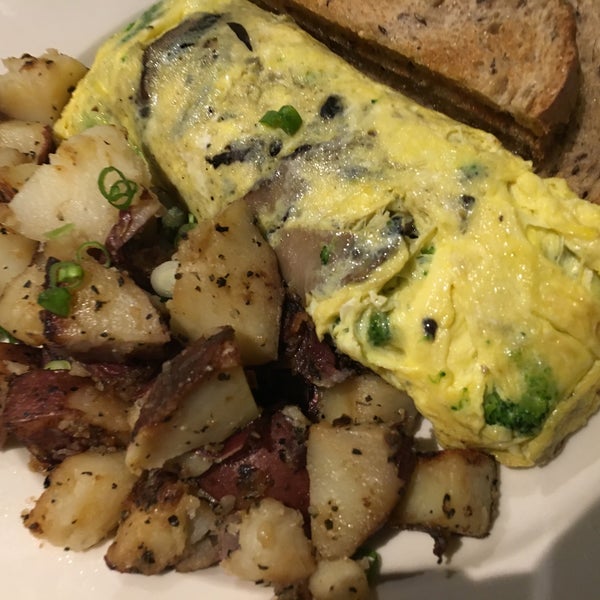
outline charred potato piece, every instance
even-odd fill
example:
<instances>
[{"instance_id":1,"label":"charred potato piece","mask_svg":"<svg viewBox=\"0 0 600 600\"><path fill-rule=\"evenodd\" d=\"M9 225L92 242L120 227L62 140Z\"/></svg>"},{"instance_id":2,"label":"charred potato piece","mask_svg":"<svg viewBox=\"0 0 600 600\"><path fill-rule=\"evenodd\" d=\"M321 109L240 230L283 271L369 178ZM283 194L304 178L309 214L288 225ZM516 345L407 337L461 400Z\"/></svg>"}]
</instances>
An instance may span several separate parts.
<instances>
[{"instance_id":1,"label":"charred potato piece","mask_svg":"<svg viewBox=\"0 0 600 600\"><path fill-rule=\"evenodd\" d=\"M185 349L173 359L165 363L161 373L156 379L143 405L133 431L133 437L127 452L127 462L134 471L162 466L167 461L201 446L221 442L256 418L259 413L244 373L238 348L231 328L223 328L207 339L201 338Z\"/></svg>"},{"instance_id":2,"label":"charred potato piece","mask_svg":"<svg viewBox=\"0 0 600 600\"><path fill-rule=\"evenodd\" d=\"M310 483L310 498L311 536L319 558L326 559L335 559L352 556L363 542L383 526L396 505L402 490L410 475L411 461L398 460L399 455L412 454L409 439L384 425L364 424L335 427L325 422L311 426L307 443L307 466Z\"/></svg>"},{"instance_id":3,"label":"charred potato piece","mask_svg":"<svg viewBox=\"0 0 600 600\"><path fill-rule=\"evenodd\" d=\"M242 200L230 204L217 218L199 223L180 244L174 258L179 263L172 298L167 304L171 317L171 326L176 333L190 340L206 335L218 325L231 325L235 330L244 365L264 364L277 358L283 290L276 257L256 226L248 206Z\"/></svg>"},{"instance_id":4,"label":"charred potato piece","mask_svg":"<svg viewBox=\"0 0 600 600\"><path fill-rule=\"evenodd\" d=\"M323 389L320 394L319 409L321 418L331 423L339 419L349 419L354 423L383 423L400 426L406 435L414 435L419 421L419 415L411 398L404 392L390 385L377 375L373 373L366 373L351 377L333 387Z\"/></svg>"},{"instance_id":5,"label":"charred potato piece","mask_svg":"<svg viewBox=\"0 0 600 600\"><path fill-rule=\"evenodd\" d=\"M193 518L202 501L189 493L185 484L178 480L174 474L158 470L145 471L139 478L123 506L122 517L114 541L109 547L105 556L105 561L110 568L122 572L150 575L161 573L168 569L173 568L184 555L191 539Z\"/></svg>"},{"instance_id":6,"label":"charred potato piece","mask_svg":"<svg viewBox=\"0 0 600 600\"><path fill-rule=\"evenodd\" d=\"M4 420L7 431L27 447L42 464L51 465L59 463L66 457L93 448L106 449L125 448L130 433L127 418L127 407L108 392L99 391L89 378L74 376L63 370L54 371L41 369L34 369L12 379L9 385L4 412Z\"/></svg>"},{"instance_id":7,"label":"charred potato piece","mask_svg":"<svg viewBox=\"0 0 600 600\"><path fill-rule=\"evenodd\" d=\"M84 65L73 58L51 49L39 57L34 57L28 54L4 59L3 63L8 72L0 76L0 112L15 119L38 121L49 125L56 121L77 83L88 70Z\"/></svg>"},{"instance_id":8,"label":"charred potato piece","mask_svg":"<svg viewBox=\"0 0 600 600\"><path fill-rule=\"evenodd\" d=\"M92 259L80 261L84 274L83 282L71 295L70 313L66 318L44 310L44 329L47 345L59 347L64 352L81 360L118 362L133 358L158 358L163 356L165 347L170 340L169 332L162 319L161 315L146 292L136 285L129 276L113 267L107 268ZM51 268L52 261L48 261L47 270Z\"/></svg>"},{"instance_id":9,"label":"charred potato piece","mask_svg":"<svg viewBox=\"0 0 600 600\"><path fill-rule=\"evenodd\" d=\"M117 527L123 503L136 479L125 466L123 452L107 454L90 451L68 457L48 475L45 490L37 501L34 507L24 518L24 524L35 536L48 541L54 545L78 551L88 549L110 536Z\"/></svg>"},{"instance_id":10,"label":"charred potato piece","mask_svg":"<svg viewBox=\"0 0 600 600\"><path fill-rule=\"evenodd\" d=\"M308 578L314 572L315 564L311 544L304 531L304 520L299 512L271 498L265 498L247 510L236 514L237 519L232 519L227 527L227 533L237 538L238 547L221 562L221 566L228 572L246 580L282 584L291 584Z\"/></svg>"},{"instance_id":11,"label":"charred potato piece","mask_svg":"<svg viewBox=\"0 0 600 600\"><path fill-rule=\"evenodd\" d=\"M390 524L401 528L422 530L434 533L453 534L476 537L484 537L489 533L493 521L498 495L498 467L494 458L486 454L473 450L452 449L433 453L422 454L418 456L413 474L405 493L390 518Z\"/></svg>"}]
</instances>

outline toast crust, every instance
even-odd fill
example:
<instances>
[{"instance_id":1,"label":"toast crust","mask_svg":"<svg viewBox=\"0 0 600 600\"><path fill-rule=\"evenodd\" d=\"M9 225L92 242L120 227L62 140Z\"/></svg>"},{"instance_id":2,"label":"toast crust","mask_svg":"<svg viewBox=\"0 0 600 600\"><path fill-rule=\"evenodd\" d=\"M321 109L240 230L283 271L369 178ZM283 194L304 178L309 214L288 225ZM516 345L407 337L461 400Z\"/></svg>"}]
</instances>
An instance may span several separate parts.
<instances>
[{"instance_id":1,"label":"toast crust","mask_svg":"<svg viewBox=\"0 0 600 600\"><path fill-rule=\"evenodd\" d=\"M597 149L600 142L600 39L598 35L600 28L600 12L597 0L571 0L575 9L577 28L577 42L579 50L582 78L581 94L569 128L564 132L564 136L557 141L553 156L540 170L540 174L547 176L559 176L565 178L573 190L581 197L595 203L600 203L600 154Z\"/></svg>"},{"instance_id":2,"label":"toast crust","mask_svg":"<svg viewBox=\"0 0 600 600\"><path fill-rule=\"evenodd\" d=\"M566 126L577 102L579 86L579 60L576 39L576 22L573 8L563 0L410 0L380 0L370 3L347 0L254 0L258 4L269 9L288 14L314 36L370 75L401 90L420 102L460 120L492 132L508 147L539 164L548 158L556 138Z\"/></svg>"}]
</instances>

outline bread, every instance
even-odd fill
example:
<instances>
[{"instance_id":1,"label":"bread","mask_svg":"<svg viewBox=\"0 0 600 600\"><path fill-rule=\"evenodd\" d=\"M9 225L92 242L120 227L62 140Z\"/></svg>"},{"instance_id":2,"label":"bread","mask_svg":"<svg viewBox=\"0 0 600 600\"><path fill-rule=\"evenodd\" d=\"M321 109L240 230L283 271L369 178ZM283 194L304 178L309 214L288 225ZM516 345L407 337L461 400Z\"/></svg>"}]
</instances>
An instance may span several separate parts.
<instances>
[{"instance_id":1,"label":"bread","mask_svg":"<svg viewBox=\"0 0 600 600\"><path fill-rule=\"evenodd\" d=\"M254 0L261 6L288 14L313 35L362 69L430 106L495 134L510 148L540 165L546 160L569 119L577 102L579 86L579 68L574 10L565 0L380 0L373 2L350 0Z\"/></svg>"},{"instance_id":2,"label":"bread","mask_svg":"<svg viewBox=\"0 0 600 600\"><path fill-rule=\"evenodd\" d=\"M543 175L556 175L566 178L573 190L581 197L600 204L600 39L598 35L600 28L600 6L597 0L571 0L575 9L577 28L577 42L579 49L582 79L580 97L572 121L563 138L557 141L554 154L546 165L539 171Z\"/></svg>"}]
</instances>

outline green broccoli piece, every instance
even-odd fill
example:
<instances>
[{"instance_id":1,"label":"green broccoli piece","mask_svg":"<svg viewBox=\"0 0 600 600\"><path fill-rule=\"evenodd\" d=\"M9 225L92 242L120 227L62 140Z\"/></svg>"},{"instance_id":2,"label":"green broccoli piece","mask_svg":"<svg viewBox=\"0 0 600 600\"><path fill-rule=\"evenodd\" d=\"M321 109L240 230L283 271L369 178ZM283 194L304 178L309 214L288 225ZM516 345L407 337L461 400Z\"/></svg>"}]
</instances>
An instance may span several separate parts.
<instances>
[{"instance_id":1,"label":"green broccoli piece","mask_svg":"<svg viewBox=\"0 0 600 600\"><path fill-rule=\"evenodd\" d=\"M512 430L517 434L530 435L537 433L558 400L558 390L552 371L549 367L535 363L524 370L524 392L518 400L512 401L501 397L497 390L493 389L484 396L483 405L485 422L489 425L500 425Z\"/></svg>"},{"instance_id":2,"label":"green broccoli piece","mask_svg":"<svg viewBox=\"0 0 600 600\"><path fill-rule=\"evenodd\" d=\"M369 341L373 346L381 346L389 342L392 336L389 321L389 317L381 311L375 310L370 314L367 333Z\"/></svg>"}]
</instances>

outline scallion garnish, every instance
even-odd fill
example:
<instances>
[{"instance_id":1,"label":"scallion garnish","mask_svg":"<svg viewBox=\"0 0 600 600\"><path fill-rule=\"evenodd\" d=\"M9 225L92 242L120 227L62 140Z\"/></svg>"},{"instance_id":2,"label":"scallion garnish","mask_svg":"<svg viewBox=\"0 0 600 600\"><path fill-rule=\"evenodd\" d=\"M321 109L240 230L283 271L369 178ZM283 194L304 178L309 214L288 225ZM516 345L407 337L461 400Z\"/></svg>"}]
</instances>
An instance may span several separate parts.
<instances>
[{"instance_id":1,"label":"scallion garnish","mask_svg":"<svg viewBox=\"0 0 600 600\"><path fill-rule=\"evenodd\" d=\"M53 370L51 371L60 370L71 370L71 363L66 360L52 360L45 364L43 368L46 370Z\"/></svg>"},{"instance_id":2,"label":"scallion garnish","mask_svg":"<svg viewBox=\"0 0 600 600\"><path fill-rule=\"evenodd\" d=\"M89 241L80 245L76 252L76 257L78 261L82 261L90 255L101 263L106 268L110 267L111 262L110 255L106 247L98 241ZM98 256L103 260L99 260Z\"/></svg>"},{"instance_id":3,"label":"scallion garnish","mask_svg":"<svg viewBox=\"0 0 600 600\"><path fill-rule=\"evenodd\" d=\"M51 265L49 272L49 281L50 287L59 287L70 289L75 289L82 283L84 275L83 268L77 262L69 261L60 261Z\"/></svg>"},{"instance_id":4,"label":"scallion garnish","mask_svg":"<svg viewBox=\"0 0 600 600\"><path fill-rule=\"evenodd\" d=\"M69 223L50 231L44 233L44 237L48 239L55 239L71 231L74 227L74 223Z\"/></svg>"},{"instance_id":5,"label":"scallion garnish","mask_svg":"<svg viewBox=\"0 0 600 600\"><path fill-rule=\"evenodd\" d=\"M101 193L111 205L120 210L126 210L131 204L138 189L138 184L128 178L117 168L113 166L108 166L101 170L98 179L98 186Z\"/></svg>"},{"instance_id":6,"label":"scallion garnish","mask_svg":"<svg viewBox=\"0 0 600 600\"><path fill-rule=\"evenodd\" d=\"M295 108L290 105L283 105L278 111L272 110L267 111L259 121L262 124L275 129L281 129L289 135L294 135L300 128L302 124L302 118Z\"/></svg>"},{"instance_id":7,"label":"scallion garnish","mask_svg":"<svg viewBox=\"0 0 600 600\"><path fill-rule=\"evenodd\" d=\"M37 301L40 306L58 316L62 317L66 317L69 315L71 299L71 294L67 288L54 286L42 291L39 295Z\"/></svg>"}]
</instances>

